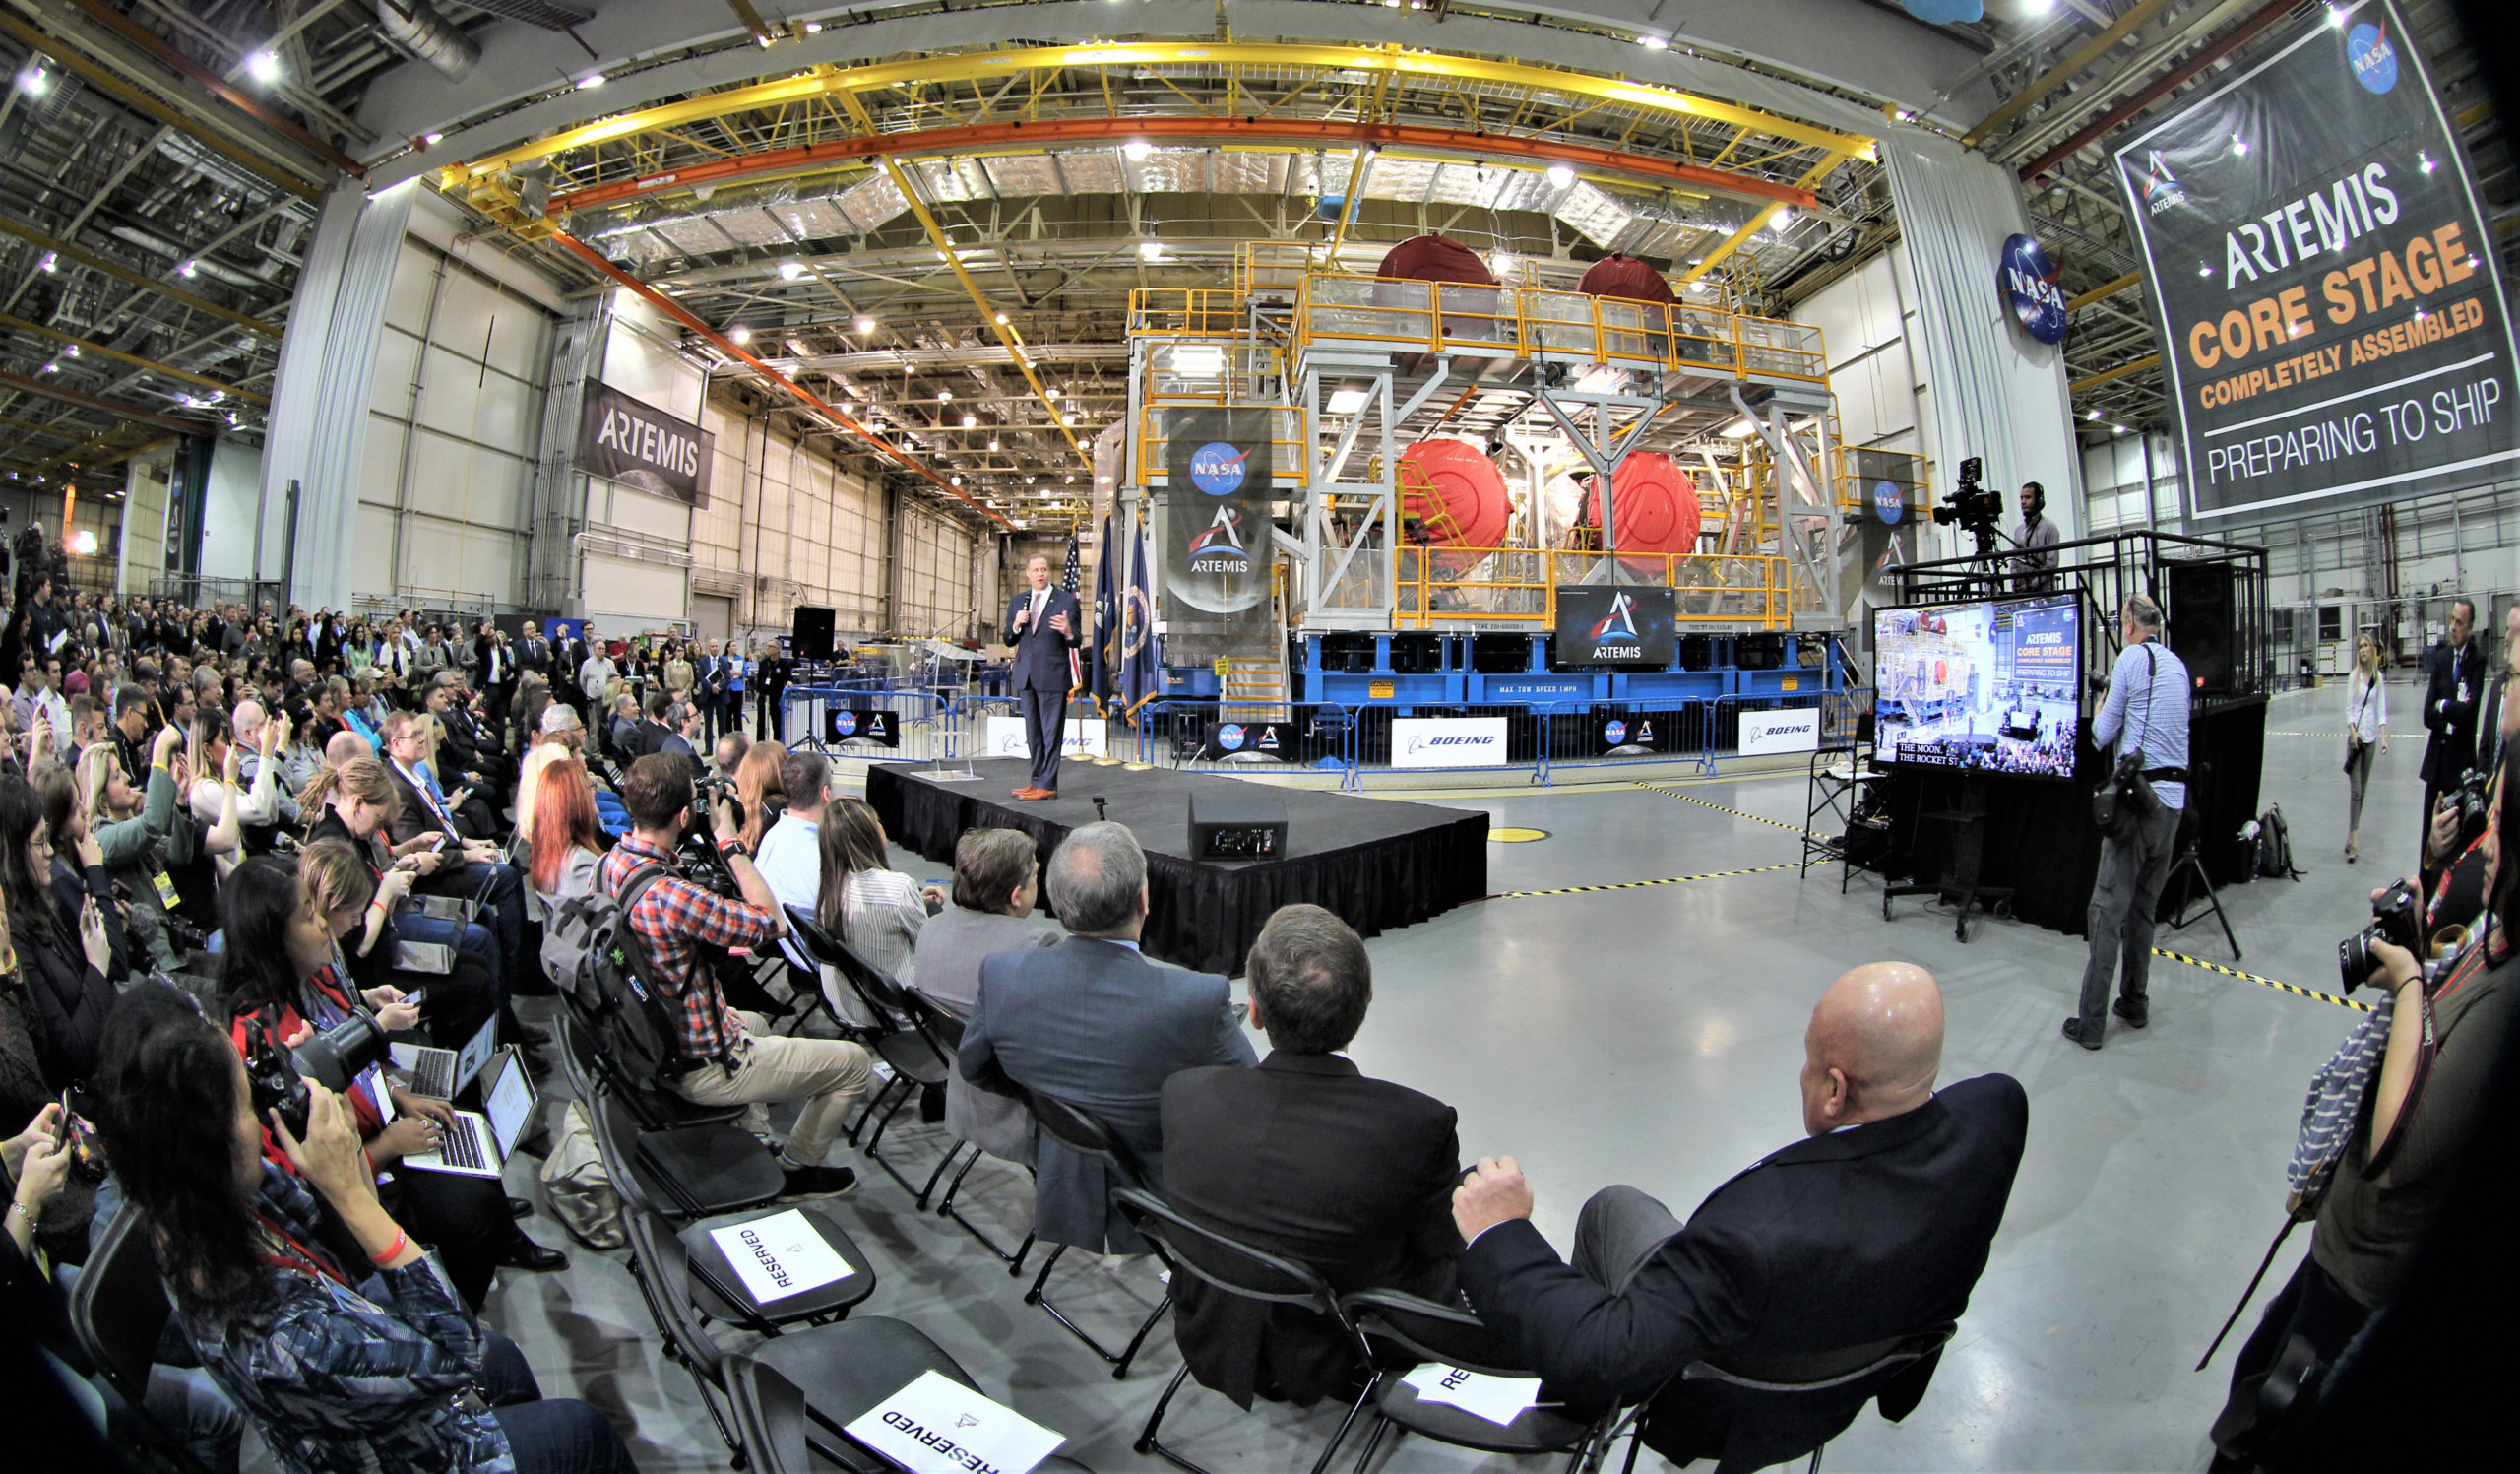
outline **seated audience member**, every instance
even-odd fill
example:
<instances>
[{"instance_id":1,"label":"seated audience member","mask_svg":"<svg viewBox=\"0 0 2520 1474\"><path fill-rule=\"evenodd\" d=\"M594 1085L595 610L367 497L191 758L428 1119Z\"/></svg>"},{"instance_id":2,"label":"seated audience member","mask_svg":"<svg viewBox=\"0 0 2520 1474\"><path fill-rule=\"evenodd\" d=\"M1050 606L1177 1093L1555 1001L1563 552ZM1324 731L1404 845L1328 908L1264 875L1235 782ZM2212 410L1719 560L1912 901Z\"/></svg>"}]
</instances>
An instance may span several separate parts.
<instances>
[{"instance_id":1,"label":"seated audience member","mask_svg":"<svg viewBox=\"0 0 2520 1474\"><path fill-rule=\"evenodd\" d=\"M214 876L224 878L248 854L243 840L241 796L236 781L241 772L242 754L229 739L226 720L216 706L198 707L191 725L193 751L190 782L183 801L201 834L197 849L215 862ZM277 787L277 774L256 780L267 786L262 796L266 803Z\"/></svg>"},{"instance_id":2,"label":"seated audience member","mask_svg":"<svg viewBox=\"0 0 2520 1474\"><path fill-rule=\"evenodd\" d=\"M942 906L946 892L888 867L888 840L871 806L854 798L832 798L817 828L821 852L821 891L816 904L816 920L825 932L846 942L857 955L905 985L914 982L914 945L933 906Z\"/></svg>"},{"instance_id":3,"label":"seated audience member","mask_svg":"<svg viewBox=\"0 0 2520 1474\"><path fill-rule=\"evenodd\" d=\"M751 749L750 739L740 731L727 731L717 737L713 746L713 757L718 775L732 778Z\"/></svg>"},{"instance_id":4,"label":"seated audience member","mask_svg":"<svg viewBox=\"0 0 2520 1474\"><path fill-rule=\"evenodd\" d=\"M980 965L978 993L958 1054L963 1076L981 1087L1011 1083L1091 1112L1134 1149L1157 1192L1164 1187L1164 1157L1158 1107L1163 1083L1180 1070L1213 1064L1251 1066L1256 1054L1237 1026L1226 978L1151 963L1138 948L1149 906L1145 855L1130 830L1115 822L1098 822L1075 829L1049 860L1045 881L1053 908L1069 935L1055 946L991 956ZM1109 1182L1102 1162L1077 1156L1036 1131L1036 1230L1041 1240L1102 1252L1145 1252L1144 1241L1108 1210Z\"/></svg>"},{"instance_id":5,"label":"seated audience member","mask_svg":"<svg viewBox=\"0 0 2520 1474\"><path fill-rule=\"evenodd\" d=\"M136 793L120 770L116 750L110 742L93 745L78 761L71 794L66 796L37 781L49 827L62 832L72 806L85 813L88 834L94 838L105 880L122 885L129 895L130 914L121 928L140 950L124 954L125 965L144 971L152 967L173 972L181 963L168 929L166 898L157 882L172 863L188 857L193 837L192 826L177 822L175 786L166 764L182 740L172 728L160 730L145 794ZM80 896L95 892L82 872L70 871L64 857L56 853L53 879L56 921L75 927ZM105 903L113 900L109 885L100 894ZM108 915L109 941L115 926Z\"/></svg>"},{"instance_id":6,"label":"seated audience member","mask_svg":"<svg viewBox=\"0 0 2520 1474\"><path fill-rule=\"evenodd\" d=\"M65 931L56 915L49 886L54 852L35 791L21 778L0 778L0 899L5 899L10 937L34 1011L30 1021L47 1085L55 1091L94 1076L99 1039L116 992L107 978L114 965L105 920L93 897L83 898L74 931ZM90 838L82 865L99 863Z\"/></svg>"},{"instance_id":7,"label":"seated audience member","mask_svg":"<svg viewBox=\"0 0 2520 1474\"><path fill-rule=\"evenodd\" d=\"M1371 968L1363 942L1339 917L1315 905L1290 905L1272 915L1248 954L1251 1026L1266 1032L1273 1048L1256 1069L1201 1068L1176 1073L1163 1086L1161 1122L1166 1151L1166 1196L1188 1219L1309 1266L1343 1294L1370 1288L1397 1289L1440 1302L1453 1300L1460 1240L1452 1221L1451 1194L1461 1179L1454 1110L1413 1089L1364 1076L1344 1054L1371 1002ZM1307 1405L1348 1385L1355 1370L1349 1342L1334 1324L1297 1308L1262 1306L1184 1276L1176 1285L1175 1336L1194 1377L1247 1408L1255 1391Z\"/></svg>"},{"instance_id":8,"label":"seated audience member","mask_svg":"<svg viewBox=\"0 0 2520 1474\"><path fill-rule=\"evenodd\" d=\"M986 829L967 831L957 842L951 902L920 929L914 946L916 985L935 1004L967 1019L977 1001L979 970L983 959L1002 953L1054 945L1062 934L1057 927L1035 915L1040 877L1036 841L1021 830ZM949 1058L945 1122L956 1135L1004 1160L1028 1166L1032 1163L1031 1114L1018 1098L969 1085L956 1059Z\"/></svg>"},{"instance_id":9,"label":"seated audience member","mask_svg":"<svg viewBox=\"0 0 2520 1474\"><path fill-rule=\"evenodd\" d=\"M1586 1203L1577 1221L1571 1268L1530 1223L1534 1196L1514 1159L1482 1159L1455 1194L1460 1283L1483 1322L1510 1341L1533 1372L1578 1407L1652 1396L1644 1442L1675 1464L1759 1447L1761 1465L1811 1448L1846 1426L1876 1391L1886 1417L1902 1418L1920 1401L1938 1356L1919 1360L1886 1385L1807 1399L1777 1422L1744 1428L1709 1386L1676 1375L1701 1360L1759 1381L1813 1381L1871 1364L1906 1338L1958 1319L1984 1265L2024 1148L2029 1109L2019 1083L1995 1073L1935 1090L1943 1038L1943 1005L1931 976L1910 963L1870 963L1843 975L1824 993L1811 1014L1800 1085L1806 1138L1769 1155L1711 1193L1685 1225L1635 1187L1606 1186Z\"/></svg>"},{"instance_id":10,"label":"seated audience member","mask_svg":"<svg viewBox=\"0 0 2520 1474\"><path fill-rule=\"evenodd\" d=\"M476 954L455 947L452 963L445 972L424 972L399 967L394 941L394 912L408 893L414 872L399 865L379 874L369 866L365 854L350 840L330 836L302 845L295 860L300 880L327 921L343 969L363 995L389 987L397 993L426 992L427 1008L421 1025L435 1046L461 1050L497 1008L496 981ZM529 1057L529 1068L539 1062Z\"/></svg>"},{"instance_id":11,"label":"seated audience member","mask_svg":"<svg viewBox=\"0 0 2520 1474\"><path fill-rule=\"evenodd\" d=\"M869 1054L853 1042L773 1036L763 1015L740 1013L727 1006L708 954L735 947L765 949L786 930L776 900L735 838L731 801L722 796L712 822L744 899L726 900L672 873L673 854L687 826L694 791L688 761L656 753L632 763L622 795L634 829L608 852L599 870L604 892L618 897L643 867L662 866L668 872L644 890L628 914L629 930L643 948L676 1020L683 1073L665 1082L676 1093L701 1106L751 1104L748 1122L759 1135L767 1132L767 1103L802 1100L805 1104L779 1154L788 1196L826 1195L854 1187L854 1171L822 1165L825 1155L871 1077Z\"/></svg>"},{"instance_id":12,"label":"seated audience member","mask_svg":"<svg viewBox=\"0 0 2520 1474\"><path fill-rule=\"evenodd\" d=\"M2286 1410L2319 1400L2311 1390L2376 1314L2399 1298L2417 1251L2461 1194L2480 1135L2504 1126L2492 1111L2520 998L2512 929L2520 924L2520 865L2501 865L2497 844L2484 847L2483 885L2490 916L2479 919L2461 952L2428 988L2417 956L2381 938L2369 943L2383 1009L2364 1021L2314 1080L2292 1169L2295 1216L2314 1222L2310 1250L2287 1285L2266 1306L2259 1324L2233 1364L2230 1398L2213 1428L2216 1472L2255 1469ZM2496 828L2520 832L2520 785L2513 782L2515 749L2506 746L2498 775Z\"/></svg>"},{"instance_id":13,"label":"seated audience member","mask_svg":"<svg viewBox=\"0 0 2520 1474\"><path fill-rule=\"evenodd\" d=\"M482 900L482 912L498 939L502 985L524 966L525 918L522 873L503 861L496 846L483 838L465 838L437 790L435 776L419 763L422 740L416 717L398 712L389 719L388 775L396 795L397 807L388 829L398 848L438 834L449 838L438 866L422 868L422 877L413 888L423 894ZM533 1038L532 1032L519 1030L519 1037Z\"/></svg>"},{"instance_id":14,"label":"seated audience member","mask_svg":"<svg viewBox=\"0 0 2520 1474\"><path fill-rule=\"evenodd\" d=\"M252 853L268 853L280 829L296 829L302 818L292 793L282 781L277 754L288 747L289 725L285 716L271 718L257 701L245 700L236 704L231 716L232 739L241 752L238 777L247 790L239 804L247 848ZM266 772L274 776L267 806L253 796L265 792L261 780Z\"/></svg>"},{"instance_id":15,"label":"seated audience member","mask_svg":"<svg viewBox=\"0 0 2520 1474\"><path fill-rule=\"evenodd\" d=\"M419 1011L391 985L360 993L345 973L324 900L285 859L274 856L247 862L222 887L222 920L227 945L221 955L220 984L239 1055L251 1051L255 1025L276 1043L292 1039L302 1027L323 1033L371 1011L378 1026L389 1033L412 1029ZM477 1310L500 1263L544 1270L564 1267L567 1259L525 1239L514 1226L509 1199L495 1180L397 1167L402 1158L432 1152L452 1115L449 1105L415 1096L389 1081L380 1065L371 1065L343 1093L376 1173L395 1176L386 1199L396 1212L407 1212L424 1239L438 1249L458 1292Z\"/></svg>"},{"instance_id":16,"label":"seated audience member","mask_svg":"<svg viewBox=\"0 0 2520 1474\"><path fill-rule=\"evenodd\" d=\"M181 1332L220 1387L243 1409L282 1467L292 1470L423 1469L465 1474L626 1474L636 1468L604 1416L581 1401L543 1399L514 1343L482 1328L425 1261L419 1243L381 1203L348 1102L313 1084L303 1141L276 1122L257 1121L243 1063L226 1039L175 989L144 984L118 1005L110 1024L97 1125L117 1176L143 1217ZM358 1251L321 1231L318 1198ZM264 1159L266 1126L288 1157L288 1168Z\"/></svg>"},{"instance_id":17,"label":"seated audience member","mask_svg":"<svg viewBox=\"0 0 2520 1474\"><path fill-rule=\"evenodd\" d=\"M782 744L768 741L753 745L739 761L730 779L737 799L741 826L738 838L757 855L765 832L786 805L783 769L787 754Z\"/></svg>"},{"instance_id":18,"label":"seated audience member","mask_svg":"<svg viewBox=\"0 0 2520 1474\"><path fill-rule=\"evenodd\" d=\"M764 833L756 854L756 867L781 904L813 913L820 906L822 864L818 829L832 796L830 760L821 753L800 750L784 758L780 783L788 807Z\"/></svg>"},{"instance_id":19,"label":"seated audience member","mask_svg":"<svg viewBox=\"0 0 2520 1474\"><path fill-rule=\"evenodd\" d=\"M541 784L536 789L537 807L531 853L530 882L547 904L595 893L604 843L592 786L581 761L566 755L543 766Z\"/></svg>"},{"instance_id":20,"label":"seated audience member","mask_svg":"<svg viewBox=\"0 0 2520 1474\"><path fill-rule=\"evenodd\" d=\"M436 850L436 832L422 832L400 844L391 842L389 829L398 814L399 797L383 763L374 757L356 757L323 773L299 795L303 809L315 816L304 839L310 844L330 837L349 841L358 848L379 880L396 867L411 872L411 888L455 862L457 852ZM498 939L484 923L444 920L410 913L390 917L396 939L449 944L476 958L498 988L503 988L504 973Z\"/></svg>"},{"instance_id":21,"label":"seated audience member","mask_svg":"<svg viewBox=\"0 0 2520 1474\"><path fill-rule=\"evenodd\" d=\"M625 689L614 700L610 731L615 761L627 766L649 750L646 744L648 734L647 725L640 720L636 697Z\"/></svg>"},{"instance_id":22,"label":"seated audience member","mask_svg":"<svg viewBox=\"0 0 2520 1474\"><path fill-rule=\"evenodd\" d=\"M535 733L537 737L521 762L516 801L516 833L519 839L530 844L537 805L537 785L545 769L556 760L582 757L586 731L576 712L563 703L551 702L543 707ZM579 769L582 775L587 771L582 760Z\"/></svg>"},{"instance_id":23,"label":"seated audience member","mask_svg":"<svg viewBox=\"0 0 2520 1474\"><path fill-rule=\"evenodd\" d=\"M697 753L683 733L694 713L660 689L646 698L644 731L641 737L642 753L664 753L685 759L696 779L699 774Z\"/></svg>"}]
</instances>

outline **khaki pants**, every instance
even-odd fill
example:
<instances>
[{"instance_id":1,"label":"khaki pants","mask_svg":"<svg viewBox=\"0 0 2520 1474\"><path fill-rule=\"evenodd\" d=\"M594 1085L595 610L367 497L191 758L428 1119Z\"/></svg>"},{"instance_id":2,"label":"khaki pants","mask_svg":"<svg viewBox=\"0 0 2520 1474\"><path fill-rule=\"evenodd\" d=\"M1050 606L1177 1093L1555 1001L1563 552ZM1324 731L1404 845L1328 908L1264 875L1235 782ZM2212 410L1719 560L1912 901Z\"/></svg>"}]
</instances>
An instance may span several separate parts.
<instances>
[{"instance_id":1,"label":"khaki pants","mask_svg":"<svg viewBox=\"0 0 2520 1474\"><path fill-rule=\"evenodd\" d=\"M772 1034L763 1014L739 1012L746 1034L734 1044L734 1069L706 1065L672 1083L684 1099L703 1106L751 1104L745 1124L756 1131L767 1131L766 1104L801 1100L807 1102L788 1138L783 1155L796 1165L819 1166L855 1101L861 1096L870 1079L870 1057L862 1047L846 1041L790 1038Z\"/></svg>"}]
</instances>

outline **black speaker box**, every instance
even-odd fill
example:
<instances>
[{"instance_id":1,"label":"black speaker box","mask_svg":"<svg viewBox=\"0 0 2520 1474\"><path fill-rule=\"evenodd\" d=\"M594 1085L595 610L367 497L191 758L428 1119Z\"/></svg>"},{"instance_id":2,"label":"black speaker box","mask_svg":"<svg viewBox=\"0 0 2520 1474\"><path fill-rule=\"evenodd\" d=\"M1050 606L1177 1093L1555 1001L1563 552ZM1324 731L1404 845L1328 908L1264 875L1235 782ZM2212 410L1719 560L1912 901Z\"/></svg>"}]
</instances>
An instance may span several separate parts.
<instances>
[{"instance_id":1,"label":"black speaker box","mask_svg":"<svg viewBox=\"0 0 2520 1474\"><path fill-rule=\"evenodd\" d=\"M2234 617L2234 568L2225 562L2186 566L2173 563L2167 566L2167 644L2187 666L2195 690L2226 695L2234 690L2234 651L2236 636Z\"/></svg>"},{"instance_id":2,"label":"black speaker box","mask_svg":"<svg viewBox=\"0 0 2520 1474\"><path fill-rule=\"evenodd\" d=\"M830 661L835 656L836 614L832 608L800 606L794 609L791 633L792 657L801 661Z\"/></svg>"},{"instance_id":3,"label":"black speaker box","mask_svg":"<svg viewBox=\"0 0 2520 1474\"><path fill-rule=\"evenodd\" d=\"M1776 634L1748 634L1735 639L1735 666L1743 670L1774 670L1784 665L1785 640L1783 636Z\"/></svg>"},{"instance_id":4,"label":"black speaker box","mask_svg":"<svg viewBox=\"0 0 2520 1474\"><path fill-rule=\"evenodd\" d=\"M1679 658L1682 669L1689 672L1704 672L1712 669L1714 664L1714 637L1702 634L1690 634L1679 637Z\"/></svg>"},{"instance_id":5,"label":"black speaker box","mask_svg":"<svg viewBox=\"0 0 2520 1474\"><path fill-rule=\"evenodd\" d=\"M1280 859L1285 855L1289 830L1283 796L1267 786L1236 783L1227 790L1194 789L1187 801L1190 855L1196 860L1240 861Z\"/></svg>"}]
</instances>

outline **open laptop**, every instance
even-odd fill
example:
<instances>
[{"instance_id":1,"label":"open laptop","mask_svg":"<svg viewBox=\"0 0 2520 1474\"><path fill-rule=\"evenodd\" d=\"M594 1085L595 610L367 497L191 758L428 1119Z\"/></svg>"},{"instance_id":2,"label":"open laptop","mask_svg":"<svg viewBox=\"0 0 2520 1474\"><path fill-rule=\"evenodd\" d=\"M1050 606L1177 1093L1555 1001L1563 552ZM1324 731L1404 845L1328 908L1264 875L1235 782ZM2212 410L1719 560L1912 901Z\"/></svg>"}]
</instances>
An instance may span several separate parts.
<instances>
[{"instance_id":1,"label":"open laptop","mask_svg":"<svg viewBox=\"0 0 2520 1474\"><path fill-rule=\"evenodd\" d=\"M455 1112L453 1126L442 1132L438 1151L402 1158L403 1167L487 1178L499 1178L505 1159L532 1126L538 1096L516 1046L496 1052L484 1072L484 1113Z\"/></svg>"},{"instance_id":2,"label":"open laptop","mask_svg":"<svg viewBox=\"0 0 2520 1474\"><path fill-rule=\"evenodd\" d=\"M493 1014L459 1051L430 1046L395 1044L389 1048L393 1064L411 1071L410 1093L433 1100L451 1101L478 1075L496 1049L496 1018Z\"/></svg>"}]
</instances>

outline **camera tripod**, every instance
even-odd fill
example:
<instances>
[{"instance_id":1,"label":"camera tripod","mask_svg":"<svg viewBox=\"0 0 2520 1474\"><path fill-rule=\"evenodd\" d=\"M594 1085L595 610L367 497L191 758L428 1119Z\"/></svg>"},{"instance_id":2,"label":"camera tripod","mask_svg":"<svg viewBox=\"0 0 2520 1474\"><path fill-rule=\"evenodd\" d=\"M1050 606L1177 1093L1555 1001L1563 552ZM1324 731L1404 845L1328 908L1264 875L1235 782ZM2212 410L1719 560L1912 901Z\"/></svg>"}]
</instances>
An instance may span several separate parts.
<instances>
[{"instance_id":1,"label":"camera tripod","mask_svg":"<svg viewBox=\"0 0 2520 1474\"><path fill-rule=\"evenodd\" d=\"M2166 890L2183 875L2192 876L2196 889L2183 896L2174 916L2168 924L2172 930L2181 930L2203 920L2209 912L2220 926L2232 950L2235 963L2241 960L2241 951L2214 885L2201 863L2198 840L2202 825L2183 814L2177 855L2164 883ZM2198 890L2203 894L2203 909L2195 909ZM2194 814L2196 806L2191 802L2187 813Z\"/></svg>"}]
</instances>

